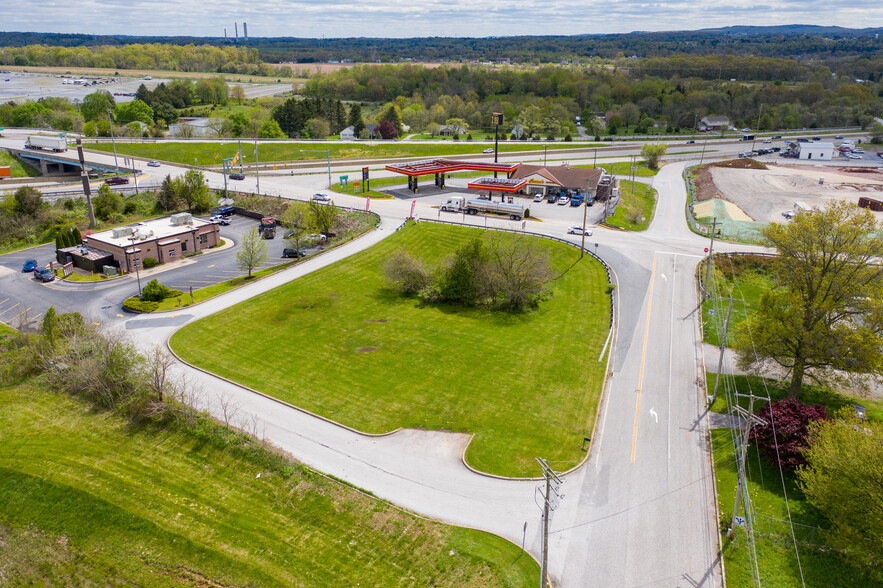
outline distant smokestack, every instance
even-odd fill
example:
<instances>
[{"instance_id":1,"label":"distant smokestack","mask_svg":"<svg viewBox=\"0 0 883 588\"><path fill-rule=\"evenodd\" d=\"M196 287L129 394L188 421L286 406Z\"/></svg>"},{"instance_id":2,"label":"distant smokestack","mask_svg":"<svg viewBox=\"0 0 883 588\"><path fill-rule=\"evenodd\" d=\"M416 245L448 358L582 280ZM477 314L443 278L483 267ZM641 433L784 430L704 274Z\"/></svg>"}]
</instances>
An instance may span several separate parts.
<instances>
[{"instance_id":1,"label":"distant smokestack","mask_svg":"<svg viewBox=\"0 0 883 588\"><path fill-rule=\"evenodd\" d=\"M238 44L238 23L234 23L235 29L235 35L236 41Z\"/></svg>"},{"instance_id":2,"label":"distant smokestack","mask_svg":"<svg viewBox=\"0 0 883 588\"><path fill-rule=\"evenodd\" d=\"M224 33L225 43L226 43L228 39L227 34L227 30L228 29L224 28Z\"/></svg>"},{"instance_id":3,"label":"distant smokestack","mask_svg":"<svg viewBox=\"0 0 883 588\"><path fill-rule=\"evenodd\" d=\"M244 35L244 42L248 43L247 42L248 38L247 31L247 23L245 22L243 23Z\"/></svg>"}]
</instances>

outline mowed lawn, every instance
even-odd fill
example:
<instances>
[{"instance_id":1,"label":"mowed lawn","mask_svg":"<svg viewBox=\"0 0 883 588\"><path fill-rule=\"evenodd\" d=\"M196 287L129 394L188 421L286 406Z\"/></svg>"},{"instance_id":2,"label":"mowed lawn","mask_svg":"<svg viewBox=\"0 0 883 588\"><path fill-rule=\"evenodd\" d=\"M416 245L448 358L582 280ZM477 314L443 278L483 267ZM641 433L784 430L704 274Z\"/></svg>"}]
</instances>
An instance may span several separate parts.
<instances>
[{"instance_id":1,"label":"mowed lawn","mask_svg":"<svg viewBox=\"0 0 883 588\"><path fill-rule=\"evenodd\" d=\"M388 142L324 144L306 143L260 143L258 155L261 162L305 160L324 160L329 149L331 158L388 157L426 157L471 154L479 154L493 143L485 142L452 142L448 144L418 144L392 141ZM200 165L221 165L224 158L233 157L238 153L238 142L231 138L226 144L218 142L205 143L191 142L129 143L117 143L116 150L120 154L191 165L196 161ZM541 144L500 144L500 152L536 151L543 149ZM243 141L242 153L247 163L254 162L254 141ZM85 145L88 149L109 152L114 151L111 143L90 143ZM568 149L581 148L570 143L548 145L549 149Z\"/></svg>"},{"instance_id":2,"label":"mowed lawn","mask_svg":"<svg viewBox=\"0 0 883 588\"><path fill-rule=\"evenodd\" d=\"M0 387L0 584L7 586L389 586L534 586L540 569L530 556L519 556L520 547L486 533L439 524L409 514L309 470L294 466L292 474L262 467L258 459L235 455L233 451L196 435L134 424L84 401L44 390L39 382Z\"/></svg>"},{"instance_id":3,"label":"mowed lawn","mask_svg":"<svg viewBox=\"0 0 883 588\"><path fill-rule=\"evenodd\" d=\"M551 285L552 296L536 310L522 314L449 306L422 305L417 299L401 298L386 287L379 266L386 257L401 247L431 262L446 256L483 231L425 223L409 226L365 252L181 329L171 340L171 347L188 362L363 432L384 433L400 427L475 433L465 458L470 465L484 472L512 476L539 475L534 457L550 459L560 471L578 463L585 454L580 449L584 437L591 434L607 361L597 359L608 333L610 306L604 267L589 256L580 259L578 249L535 237L531 245L549 254L558 277Z\"/></svg>"}]
</instances>

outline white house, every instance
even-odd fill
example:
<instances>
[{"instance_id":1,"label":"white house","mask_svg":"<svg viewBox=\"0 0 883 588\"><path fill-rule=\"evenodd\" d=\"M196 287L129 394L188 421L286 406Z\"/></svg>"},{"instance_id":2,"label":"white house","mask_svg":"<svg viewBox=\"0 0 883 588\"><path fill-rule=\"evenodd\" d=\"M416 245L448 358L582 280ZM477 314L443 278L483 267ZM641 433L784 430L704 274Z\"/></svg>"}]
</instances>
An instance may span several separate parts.
<instances>
[{"instance_id":1,"label":"white house","mask_svg":"<svg viewBox=\"0 0 883 588\"><path fill-rule=\"evenodd\" d=\"M224 119L203 117L181 117L178 122L169 126L169 136L176 137L207 137L218 134L222 128Z\"/></svg>"},{"instance_id":2,"label":"white house","mask_svg":"<svg viewBox=\"0 0 883 588\"><path fill-rule=\"evenodd\" d=\"M831 161L835 147L832 142L826 142L801 143L798 143L798 159L805 160L814 160Z\"/></svg>"},{"instance_id":3,"label":"white house","mask_svg":"<svg viewBox=\"0 0 883 588\"><path fill-rule=\"evenodd\" d=\"M353 140L357 139L354 132L354 126L349 126L341 131L339 136L340 140Z\"/></svg>"}]
</instances>

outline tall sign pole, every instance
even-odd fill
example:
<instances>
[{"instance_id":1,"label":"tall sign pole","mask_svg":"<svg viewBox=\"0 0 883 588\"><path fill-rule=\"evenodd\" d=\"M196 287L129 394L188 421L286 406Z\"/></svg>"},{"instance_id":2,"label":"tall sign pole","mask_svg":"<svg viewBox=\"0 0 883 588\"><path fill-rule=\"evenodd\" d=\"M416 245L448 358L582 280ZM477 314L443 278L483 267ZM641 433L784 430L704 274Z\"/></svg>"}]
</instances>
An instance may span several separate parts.
<instances>
[{"instance_id":1,"label":"tall sign pole","mask_svg":"<svg viewBox=\"0 0 883 588\"><path fill-rule=\"evenodd\" d=\"M259 171L258 148L257 138L255 139L254 151L255 159L255 170L257 182L257 193L260 194Z\"/></svg>"},{"instance_id":2,"label":"tall sign pole","mask_svg":"<svg viewBox=\"0 0 883 588\"><path fill-rule=\"evenodd\" d=\"M77 137L76 142L78 155L81 168L81 177L83 185L83 189L87 204L90 221L90 229L96 229L96 221L91 199L91 186L89 182L88 172L86 170L81 138Z\"/></svg>"},{"instance_id":3,"label":"tall sign pole","mask_svg":"<svg viewBox=\"0 0 883 588\"><path fill-rule=\"evenodd\" d=\"M119 169L116 149L115 146L115 138L113 128L113 122L111 116L111 111L109 108L107 111L110 129L112 141L115 163L115 169L117 173L119 173Z\"/></svg>"},{"instance_id":4,"label":"tall sign pole","mask_svg":"<svg viewBox=\"0 0 883 588\"><path fill-rule=\"evenodd\" d=\"M494 150L495 158L493 162L498 163L498 153L499 127L503 122L503 117L502 113L496 113L496 112L492 114L492 121L494 125L495 131L495 146ZM494 177L497 178L497 171L494 172Z\"/></svg>"}]
</instances>

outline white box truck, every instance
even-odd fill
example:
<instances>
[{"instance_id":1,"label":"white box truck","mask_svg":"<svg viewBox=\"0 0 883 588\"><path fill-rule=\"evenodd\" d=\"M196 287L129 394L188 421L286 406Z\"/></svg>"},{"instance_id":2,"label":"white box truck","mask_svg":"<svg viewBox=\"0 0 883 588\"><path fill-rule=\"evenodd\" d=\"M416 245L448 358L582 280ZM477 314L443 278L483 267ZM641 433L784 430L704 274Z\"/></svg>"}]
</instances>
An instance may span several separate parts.
<instances>
[{"instance_id":1,"label":"white box truck","mask_svg":"<svg viewBox=\"0 0 883 588\"><path fill-rule=\"evenodd\" d=\"M463 212L467 214L490 213L507 215L513 220L522 220L524 217L524 207L518 204L511 204L481 199L468 199L463 196L453 196L446 199L440 206L440 211L451 212Z\"/></svg>"},{"instance_id":2,"label":"white box truck","mask_svg":"<svg viewBox=\"0 0 883 588\"><path fill-rule=\"evenodd\" d=\"M26 141L25 146L26 149L51 150L55 152L62 152L66 151L68 147L65 138L56 136L29 136Z\"/></svg>"}]
</instances>

